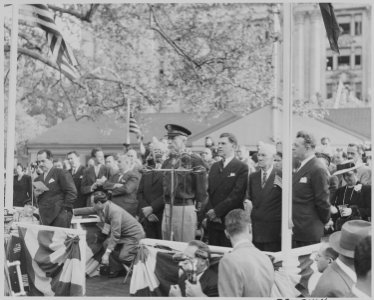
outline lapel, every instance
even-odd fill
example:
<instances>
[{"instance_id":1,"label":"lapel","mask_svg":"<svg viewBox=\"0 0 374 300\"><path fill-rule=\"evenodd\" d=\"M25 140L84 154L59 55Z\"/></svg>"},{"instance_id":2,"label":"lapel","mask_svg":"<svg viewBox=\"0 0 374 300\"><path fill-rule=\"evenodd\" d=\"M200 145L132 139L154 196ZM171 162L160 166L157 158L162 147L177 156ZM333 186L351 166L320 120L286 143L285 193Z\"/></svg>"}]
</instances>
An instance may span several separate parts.
<instances>
[{"instance_id":1,"label":"lapel","mask_svg":"<svg viewBox=\"0 0 374 300\"><path fill-rule=\"evenodd\" d=\"M214 185L211 189L211 193L214 193L217 188L221 186L223 181L229 176L236 164L236 158L234 157L225 168L223 168L222 161L217 162L217 167L216 165L217 170L214 175L214 180L213 178Z\"/></svg>"},{"instance_id":2,"label":"lapel","mask_svg":"<svg viewBox=\"0 0 374 300\"><path fill-rule=\"evenodd\" d=\"M263 189L261 190L266 191L271 190L273 186L275 174L275 170L274 167L268 178ZM261 172L260 173L261 175ZM260 182L261 184L261 181Z\"/></svg>"},{"instance_id":3,"label":"lapel","mask_svg":"<svg viewBox=\"0 0 374 300\"><path fill-rule=\"evenodd\" d=\"M293 179L293 185L299 182L299 181L310 169L315 163L316 158L314 157L306 163L302 168L295 173L294 173L292 177Z\"/></svg>"},{"instance_id":4,"label":"lapel","mask_svg":"<svg viewBox=\"0 0 374 300\"><path fill-rule=\"evenodd\" d=\"M55 168L56 167L52 167L47 175L48 176L43 181L47 187L48 185L49 187L49 181L50 181L53 176L54 178ZM42 178L44 179L44 175L41 176L43 176Z\"/></svg>"}]
</instances>

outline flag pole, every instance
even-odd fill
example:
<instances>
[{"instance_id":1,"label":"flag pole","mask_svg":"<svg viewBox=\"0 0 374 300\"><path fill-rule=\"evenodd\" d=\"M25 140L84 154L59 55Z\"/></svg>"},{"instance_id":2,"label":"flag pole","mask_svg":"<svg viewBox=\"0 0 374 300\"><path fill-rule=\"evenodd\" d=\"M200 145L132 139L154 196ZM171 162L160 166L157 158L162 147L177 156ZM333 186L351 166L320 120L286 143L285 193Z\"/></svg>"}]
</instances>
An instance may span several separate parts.
<instances>
[{"instance_id":1,"label":"flag pole","mask_svg":"<svg viewBox=\"0 0 374 300\"><path fill-rule=\"evenodd\" d=\"M129 146L130 144L130 115L131 101L129 97L127 99L127 131L126 142Z\"/></svg>"},{"instance_id":2,"label":"flag pole","mask_svg":"<svg viewBox=\"0 0 374 300\"><path fill-rule=\"evenodd\" d=\"M288 257L291 249L291 236L292 232L290 227L292 214L292 151L291 147L292 139L292 42L292 3L284 3L283 6L283 85L283 105L282 124L283 140L282 147L284 164L283 162L282 189L282 253L284 265L289 261ZM290 295L282 295L285 297Z\"/></svg>"},{"instance_id":3,"label":"flag pole","mask_svg":"<svg viewBox=\"0 0 374 300\"><path fill-rule=\"evenodd\" d=\"M4 189L4 175L3 173L5 169L4 152L5 146L0 147L0 169L2 173L0 180L0 191L1 207L4 207L4 203L3 200L5 196ZM1 77L0 84L0 95L4 95L4 79L3 81L4 75L5 55L4 51L0 51L0 62L1 70L0 79ZM4 9L5 9L4 5L1 5L0 22L0 41L2 41L0 45L3 45L4 39L4 25L5 17ZM4 118L0 118L0 140L5 142L5 125ZM0 115L5 115L5 108L4 101L0 101ZM2 223L0 224L4 224L2 219ZM3 213L2 216L3 218Z\"/></svg>"},{"instance_id":4,"label":"flag pole","mask_svg":"<svg viewBox=\"0 0 374 300\"><path fill-rule=\"evenodd\" d=\"M12 6L12 22L11 41L10 62L9 93L8 106L7 149L6 172L6 189L5 208L12 208L13 204L13 183L14 161L15 139L15 118L16 114L15 110L16 104L17 73L17 51L18 29L18 17L19 5L15 1Z\"/></svg>"}]
</instances>

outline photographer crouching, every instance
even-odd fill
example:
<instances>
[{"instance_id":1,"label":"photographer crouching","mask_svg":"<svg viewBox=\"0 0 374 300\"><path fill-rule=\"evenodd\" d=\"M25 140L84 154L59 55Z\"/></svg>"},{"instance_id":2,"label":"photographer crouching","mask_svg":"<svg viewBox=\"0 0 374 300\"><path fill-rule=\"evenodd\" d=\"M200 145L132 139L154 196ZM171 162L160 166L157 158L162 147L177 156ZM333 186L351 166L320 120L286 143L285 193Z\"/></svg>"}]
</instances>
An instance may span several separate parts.
<instances>
[{"instance_id":1,"label":"photographer crouching","mask_svg":"<svg viewBox=\"0 0 374 300\"><path fill-rule=\"evenodd\" d=\"M210 248L204 243L198 240L190 241L183 253L174 255L173 259L179 262L179 268L180 268L178 284L176 285L172 285L169 292L169 296L174 297L218 297L218 289L217 285L218 279L218 262L212 262Z\"/></svg>"}]
</instances>

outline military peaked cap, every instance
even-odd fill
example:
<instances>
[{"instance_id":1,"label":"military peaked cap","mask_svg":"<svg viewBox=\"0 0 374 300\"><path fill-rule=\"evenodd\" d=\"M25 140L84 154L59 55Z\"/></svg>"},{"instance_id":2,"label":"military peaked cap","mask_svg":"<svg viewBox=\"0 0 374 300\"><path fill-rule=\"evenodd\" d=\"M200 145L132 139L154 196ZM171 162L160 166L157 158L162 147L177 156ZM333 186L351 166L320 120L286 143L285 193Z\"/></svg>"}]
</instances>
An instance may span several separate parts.
<instances>
[{"instance_id":1,"label":"military peaked cap","mask_svg":"<svg viewBox=\"0 0 374 300\"><path fill-rule=\"evenodd\" d=\"M188 136L191 135L191 132L187 129L179 125L171 124L166 124L165 127L167 131L167 137L174 137L180 135L184 136Z\"/></svg>"}]
</instances>

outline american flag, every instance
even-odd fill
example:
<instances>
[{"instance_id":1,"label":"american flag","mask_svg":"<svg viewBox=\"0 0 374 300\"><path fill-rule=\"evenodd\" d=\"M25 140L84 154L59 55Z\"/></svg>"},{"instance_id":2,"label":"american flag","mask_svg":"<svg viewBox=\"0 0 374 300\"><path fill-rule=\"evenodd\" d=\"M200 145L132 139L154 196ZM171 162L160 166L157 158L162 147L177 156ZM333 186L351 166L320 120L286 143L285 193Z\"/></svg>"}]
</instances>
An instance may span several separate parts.
<instances>
[{"instance_id":1,"label":"american flag","mask_svg":"<svg viewBox=\"0 0 374 300\"><path fill-rule=\"evenodd\" d=\"M49 10L47 5L39 4L31 4L29 5L22 5L20 8L20 14L25 21L32 26L35 26L40 28L46 32L47 41L52 54L52 61L56 63L62 73L71 80L77 80L80 76L76 67L78 64L71 49L63 37L62 34L56 25L54 19L53 13Z\"/></svg>"},{"instance_id":2,"label":"american flag","mask_svg":"<svg viewBox=\"0 0 374 300\"><path fill-rule=\"evenodd\" d=\"M130 113L129 127L129 131L138 135L141 135L141 131L139 125L138 125L136 120L133 115L133 113Z\"/></svg>"}]
</instances>

